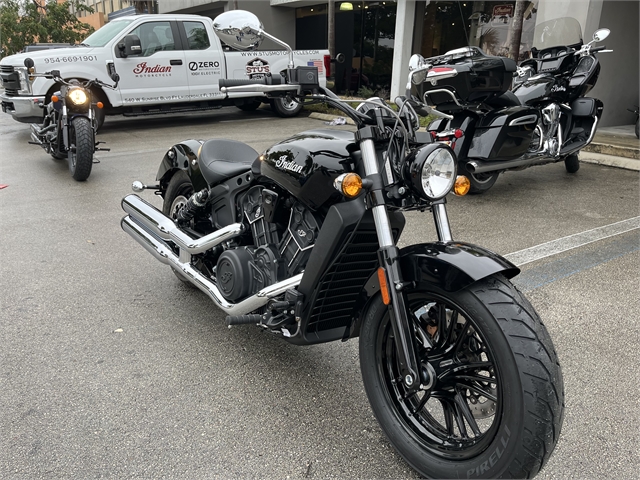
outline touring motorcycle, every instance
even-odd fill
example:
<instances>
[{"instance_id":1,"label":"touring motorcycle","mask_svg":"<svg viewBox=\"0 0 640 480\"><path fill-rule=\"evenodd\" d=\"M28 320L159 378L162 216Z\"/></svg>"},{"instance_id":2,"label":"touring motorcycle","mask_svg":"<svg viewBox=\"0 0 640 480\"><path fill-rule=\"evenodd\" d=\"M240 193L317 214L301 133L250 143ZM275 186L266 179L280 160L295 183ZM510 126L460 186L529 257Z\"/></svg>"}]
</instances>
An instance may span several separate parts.
<instances>
[{"instance_id":1,"label":"touring motorcycle","mask_svg":"<svg viewBox=\"0 0 640 480\"><path fill-rule=\"evenodd\" d=\"M600 100L584 96L595 86L600 70L600 64L596 53L607 51L604 46L594 48L593 43L604 40L610 32L607 28L595 31L592 42L583 45L580 23L572 18L561 18L542 23L536 27L531 57L519 66L508 58L487 55L478 47L466 47L448 52L444 55L425 59L418 55L413 56L410 68L430 67L412 78L423 101L448 115L433 122L427 127L435 140L450 143L458 157L460 171L468 177L471 183L471 193L483 193L493 186L502 171L523 169L535 165L564 161L567 172L574 173L579 169L578 152L593 140L604 107ZM513 77L513 90L509 90Z\"/></svg>"},{"instance_id":2,"label":"touring motorcycle","mask_svg":"<svg viewBox=\"0 0 640 480\"><path fill-rule=\"evenodd\" d=\"M388 439L409 464L422 475L438 478L531 478L545 465L558 439L563 419L564 394L562 373L552 341L534 308L510 281L520 269L486 248L453 240L446 208L446 196L454 189L463 195L469 184L456 175L456 155L447 144L420 139L417 109L425 106L406 97L397 98L398 112L378 100L365 101L356 110L319 85L317 67L294 66L290 47L278 40L290 53L290 67L280 75L274 73L259 80L220 80L221 91L226 94L249 91L275 98L282 96L302 102L325 102L351 118L357 126L356 132L324 129L301 132L259 154L246 143L224 139L186 140L169 148L160 165L156 185L132 184L135 192L152 189L164 199L162 212L134 193L123 198L122 228L159 261L170 266L179 279L202 290L226 315L227 325L254 324L296 346L359 338L360 363L365 390L374 413ZM258 43L264 34L257 16L234 9L215 18L216 32L227 45ZM439 239L398 249L397 244L405 225L404 210L431 211ZM423 73L419 67L410 77Z\"/></svg>"},{"instance_id":3,"label":"touring motorcycle","mask_svg":"<svg viewBox=\"0 0 640 480\"><path fill-rule=\"evenodd\" d=\"M24 63L28 70L30 77L43 77L52 79L61 86L61 90L54 93L46 107L46 112L42 125L31 124L31 143L39 145L55 159L67 159L72 177L78 181L85 181L91 174L95 151L108 149L99 147L100 142L95 141L97 126L94 108L103 109L102 103L93 101L91 87L95 85L115 89L120 78L115 72L111 75L114 85L108 85L98 79L81 82L77 80L63 80L58 70L41 73L36 73L33 69L35 64L31 58L27 58Z\"/></svg>"}]
</instances>

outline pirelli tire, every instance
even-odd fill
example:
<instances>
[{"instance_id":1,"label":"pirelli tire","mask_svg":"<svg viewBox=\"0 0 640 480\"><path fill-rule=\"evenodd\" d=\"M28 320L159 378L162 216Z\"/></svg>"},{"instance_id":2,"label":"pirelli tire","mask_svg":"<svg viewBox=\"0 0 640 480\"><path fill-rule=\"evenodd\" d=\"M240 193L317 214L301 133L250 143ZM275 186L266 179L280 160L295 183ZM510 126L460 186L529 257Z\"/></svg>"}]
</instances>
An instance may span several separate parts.
<instances>
[{"instance_id":1,"label":"pirelli tire","mask_svg":"<svg viewBox=\"0 0 640 480\"><path fill-rule=\"evenodd\" d=\"M372 300L364 315L360 335L360 363L366 393L378 422L394 447L415 470L426 478L533 478L547 462L559 438L564 414L564 392L562 372L550 337L535 310L520 292L503 276L495 275L454 293L419 286L407 294L407 303L423 372L419 392L410 393L400 372L388 309L379 297Z\"/></svg>"}]
</instances>

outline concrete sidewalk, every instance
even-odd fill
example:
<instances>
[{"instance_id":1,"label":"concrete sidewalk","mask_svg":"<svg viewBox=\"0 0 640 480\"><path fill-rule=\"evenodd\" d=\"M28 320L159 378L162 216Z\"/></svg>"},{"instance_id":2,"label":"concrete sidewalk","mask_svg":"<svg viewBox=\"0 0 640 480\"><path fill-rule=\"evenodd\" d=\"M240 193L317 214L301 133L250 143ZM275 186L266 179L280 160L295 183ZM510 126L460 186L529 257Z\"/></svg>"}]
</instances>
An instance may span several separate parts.
<instances>
[{"instance_id":1,"label":"concrete sidewalk","mask_svg":"<svg viewBox=\"0 0 640 480\"><path fill-rule=\"evenodd\" d=\"M640 171L640 141L635 135L635 125L623 125L625 126L604 127L598 129L594 138L593 142L580 152L580 161L588 163L592 163Z\"/></svg>"}]
</instances>

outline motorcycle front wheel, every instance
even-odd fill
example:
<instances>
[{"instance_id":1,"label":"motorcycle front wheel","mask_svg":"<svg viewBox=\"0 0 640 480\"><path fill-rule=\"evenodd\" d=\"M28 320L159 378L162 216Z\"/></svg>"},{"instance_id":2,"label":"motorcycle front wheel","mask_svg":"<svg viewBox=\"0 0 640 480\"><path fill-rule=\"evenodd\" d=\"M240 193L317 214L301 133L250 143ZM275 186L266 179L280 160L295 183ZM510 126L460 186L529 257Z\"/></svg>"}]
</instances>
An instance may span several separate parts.
<instances>
[{"instance_id":1,"label":"motorcycle front wheel","mask_svg":"<svg viewBox=\"0 0 640 480\"><path fill-rule=\"evenodd\" d=\"M73 178L77 181L85 181L90 175L92 168L95 145L93 128L89 119L85 117L75 117L70 124L69 137L70 146L68 156L69 168Z\"/></svg>"},{"instance_id":2,"label":"motorcycle front wheel","mask_svg":"<svg viewBox=\"0 0 640 480\"><path fill-rule=\"evenodd\" d=\"M550 337L532 306L510 282L497 274L455 293L417 289L406 296L422 370L421 389L413 394L405 387L398 364L398 356L388 309L379 298L374 299L366 311L360 334L360 360L364 386L375 416L389 440L406 461L423 476L434 478L531 478L545 465L559 438L564 413L564 394L562 372Z\"/></svg>"}]
</instances>

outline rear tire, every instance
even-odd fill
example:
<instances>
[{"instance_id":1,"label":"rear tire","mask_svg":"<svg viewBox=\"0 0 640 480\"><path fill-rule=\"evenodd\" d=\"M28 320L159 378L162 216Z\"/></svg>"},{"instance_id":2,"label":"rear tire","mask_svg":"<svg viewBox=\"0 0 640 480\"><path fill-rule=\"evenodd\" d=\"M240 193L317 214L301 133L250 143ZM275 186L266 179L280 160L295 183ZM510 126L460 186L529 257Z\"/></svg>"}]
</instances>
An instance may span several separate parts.
<instances>
[{"instance_id":1,"label":"rear tire","mask_svg":"<svg viewBox=\"0 0 640 480\"><path fill-rule=\"evenodd\" d=\"M415 394L407 393L400 372L388 311L379 296L372 301L365 314L360 334L360 363L365 389L376 418L389 440L410 466L422 475L431 478L531 478L545 465L559 438L564 412L564 394L562 372L549 335L532 306L510 282L500 275L494 275L457 292L416 290L408 294L418 354L422 360L424 389Z\"/></svg>"},{"instance_id":2,"label":"rear tire","mask_svg":"<svg viewBox=\"0 0 640 480\"><path fill-rule=\"evenodd\" d=\"M460 166L461 173L468 178L471 184L469 192L471 194L481 194L489 190L494 185L498 178L500 172L476 173L472 173L467 170L465 166Z\"/></svg>"},{"instance_id":3,"label":"rear tire","mask_svg":"<svg viewBox=\"0 0 640 480\"><path fill-rule=\"evenodd\" d=\"M183 171L179 169L170 180L164 196L163 207L163 214L175 221L179 210L186 204L189 198L194 192L193 184L187 174ZM172 267L173 272L179 280L185 284L195 288L195 286Z\"/></svg>"},{"instance_id":4,"label":"rear tire","mask_svg":"<svg viewBox=\"0 0 640 480\"><path fill-rule=\"evenodd\" d=\"M85 117L77 117L72 120L69 132L69 136L70 148L68 154L69 168L73 178L77 181L85 181L89 176L91 172L93 161L93 154L95 149L94 132L90 120Z\"/></svg>"},{"instance_id":5,"label":"rear tire","mask_svg":"<svg viewBox=\"0 0 640 480\"><path fill-rule=\"evenodd\" d=\"M637 119L635 129L635 134L637 138L640 138L640 119Z\"/></svg>"},{"instance_id":6,"label":"rear tire","mask_svg":"<svg viewBox=\"0 0 640 480\"><path fill-rule=\"evenodd\" d=\"M280 98L275 98L270 101L271 106L274 111L281 117L285 118L294 117L298 115L303 108L303 105L288 97L278 97Z\"/></svg>"},{"instance_id":7,"label":"rear tire","mask_svg":"<svg viewBox=\"0 0 640 480\"><path fill-rule=\"evenodd\" d=\"M577 154L572 154L566 157L565 157L564 161L566 170L569 173L575 173L579 170L580 166L578 154L576 153Z\"/></svg>"}]
</instances>

